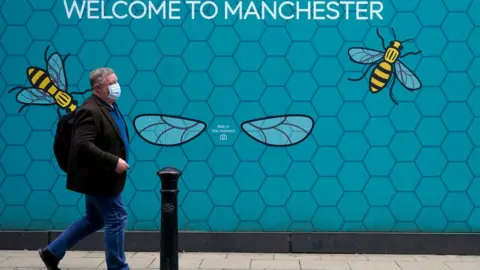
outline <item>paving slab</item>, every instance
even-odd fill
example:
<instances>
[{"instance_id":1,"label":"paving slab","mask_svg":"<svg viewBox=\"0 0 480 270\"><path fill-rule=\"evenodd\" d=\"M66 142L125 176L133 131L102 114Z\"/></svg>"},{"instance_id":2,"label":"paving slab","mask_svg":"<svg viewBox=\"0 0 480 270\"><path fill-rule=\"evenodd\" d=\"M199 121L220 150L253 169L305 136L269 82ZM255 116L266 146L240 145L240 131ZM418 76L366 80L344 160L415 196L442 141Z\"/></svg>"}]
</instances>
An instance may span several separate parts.
<instances>
[{"instance_id":1,"label":"paving slab","mask_svg":"<svg viewBox=\"0 0 480 270\"><path fill-rule=\"evenodd\" d=\"M452 255L441 255L443 256L435 255L415 255L412 257L414 257L416 261L440 261L444 262L455 261L460 261L460 259L458 256Z\"/></svg>"},{"instance_id":2,"label":"paving slab","mask_svg":"<svg viewBox=\"0 0 480 270\"><path fill-rule=\"evenodd\" d=\"M156 252L137 252L139 253L134 253L129 257L132 258L150 258L159 259L160 257L160 253Z\"/></svg>"},{"instance_id":3,"label":"paving slab","mask_svg":"<svg viewBox=\"0 0 480 270\"><path fill-rule=\"evenodd\" d=\"M44 265L42 261L38 257L32 257L34 256L29 257L25 257L21 256L23 257L11 257L4 261L0 263L0 267L11 268L40 268L44 267Z\"/></svg>"},{"instance_id":4,"label":"paving slab","mask_svg":"<svg viewBox=\"0 0 480 270\"><path fill-rule=\"evenodd\" d=\"M129 264L130 268L134 268L145 269L150 268L150 266L152 266L151 268L156 268L158 269L160 265L160 260L152 257L138 258L132 258L134 257L126 259L128 264ZM103 269L107 269L107 266L105 261L99 266L96 268Z\"/></svg>"},{"instance_id":5,"label":"paving slab","mask_svg":"<svg viewBox=\"0 0 480 270\"><path fill-rule=\"evenodd\" d=\"M368 259L369 258L365 255L349 254L329 254L325 255L321 255L321 259L323 260L340 261L367 261Z\"/></svg>"},{"instance_id":6,"label":"paving slab","mask_svg":"<svg viewBox=\"0 0 480 270\"><path fill-rule=\"evenodd\" d=\"M256 260L252 260L250 269L266 269L285 270L300 269L300 261L298 260L260 260L254 259Z\"/></svg>"},{"instance_id":7,"label":"paving slab","mask_svg":"<svg viewBox=\"0 0 480 270\"><path fill-rule=\"evenodd\" d=\"M272 260L276 257L274 256L283 255L281 254L264 253L228 253L226 258L229 259L246 259L244 258L251 259L263 259Z\"/></svg>"},{"instance_id":8,"label":"paving slab","mask_svg":"<svg viewBox=\"0 0 480 270\"><path fill-rule=\"evenodd\" d=\"M201 264L203 259L201 258L184 258L180 257L179 260L179 268L182 269L199 269L200 265ZM157 269L159 268L157 264L155 263L148 268L151 269Z\"/></svg>"},{"instance_id":9,"label":"paving slab","mask_svg":"<svg viewBox=\"0 0 480 270\"><path fill-rule=\"evenodd\" d=\"M213 258L215 259L207 258L203 259L201 263L199 268L202 269L250 269L250 267L252 260L249 258L243 258L225 259L221 259Z\"/></svg>"},{"instance_id":10,"label":"paving slab","mask_svg":"<svg viewBox=\"0 0 480 270\"><path fill-rule=\"evenodd\" d=\"M277 260L320 260L322 259L321 255L317 254L274 254L274 259Z\"/></svg>"},{"instance_id":11,"label":"paving slab","mask_svg":"<svg viewBox=\"0 0 480 270\"><path fill-rule=\"evenodd\" d=\"M73 252L69 252L68 251L67 256L77 257L96 258L105 258L105 252L103 251L93 251L85 252L79 251L75 251ZM130 258L137 254L136 252L125 252L125 254L126 258ZM145 252L145 254L150 254L147 252ZM140 253L138 254L142 254L144 253Z\"/></svg>"},{"instance_id":12,"label":"paving slab","mask_svg":"<svg viewBox=\"0 0 480 270\"><path fill-rule=\"evenodd\" d=\"M468 262L480 262L480 256L457 256L461 261Z\"/></svg>"},{"instance_id":13,"label":"paving slab","mask_svg":"<svg viewBox=\"0 0 480 270\"><path fill-rule=\"evenodd\" d=\"M416 260L413 256L405 255L390 255L378 254L375 254L371 255L366 255L366 258L370 261L416 261Z\"/></svg>"},{"instance_id":14,"label":"paving slab","mask_svg":"<svg viewBox=\"0 0 480 270\"><path fill-rule=\"evenodd\" d=\"M187 258L191 259L195 258L206 259L204 258L213 259L226 259L228 255L228 253L204 253L201 252L197 253L180 253L180 257L183 258Z\"/></svg>"},{"instance_id":15,"label":"paving slab","mask_svg":"<svg viewBox=\"0 0 480 270\"><path fill-rule=\"evenodd\" d=\"M350 266L349 266L348 262L336 261L326 261L306 260L302 260L301 262L300 260L301 269L310 270L351 270Z\"/></svg>"},{"instance_id":16,"label":"paving slab","mask_svg":"<svg viewBox=\"0 0 480 270\"><path fill-rule=\"evenodd\" d=\"M349 265L352 270L402 270L395 261L356 261L352 262L349 262Z\"/></svg>"},{"instance_id":17,"label":"paving slab","mask_svg":"<svg viewBox=\"0 0 480 270\"><path fill-rule=\"evenodd\" d=\"M445 262L445 264L453 270L471 270L480 269L480 262Z\"/></svg>"},{"instance_id":18,"label":"paving slab","mask_svg":"<svg viewBox=\"0 0 480 270\"><path fill-rule=\"evenodd\" d=\"M447 265L442 262L432 260L432 261L411 262L396 262L399 266L401 270L451 270Z\"/></svg>"}]
</instances>

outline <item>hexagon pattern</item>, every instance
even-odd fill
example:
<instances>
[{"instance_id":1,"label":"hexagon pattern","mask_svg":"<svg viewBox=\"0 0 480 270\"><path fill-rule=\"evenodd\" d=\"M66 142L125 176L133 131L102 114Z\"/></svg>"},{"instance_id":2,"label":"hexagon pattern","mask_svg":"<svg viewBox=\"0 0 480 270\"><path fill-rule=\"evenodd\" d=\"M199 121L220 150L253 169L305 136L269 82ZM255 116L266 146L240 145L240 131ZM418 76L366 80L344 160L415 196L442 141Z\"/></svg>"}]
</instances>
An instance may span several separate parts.
<instances>
[{"instance_id":1,"label":"hexagon pattern","mask_svg":"<svg viewBox=\"0 0 480 270\"><path fill-rule=\"evenodd\" d=\"M7 94L12 87L27 85L25 71L31 65L44 68L43 53L46 46L62 55L72 54L65 62L70 92L88 89L88 74L93 68L108 65L115 69L124 90L119 105L129 120L141 113L164 113L194 118L207 123L206 133L185 145L172 148L158 148L142 141L132 130L131 167L123 197L130 213L129 229L158 230L160 203L159 183L155 173L160 167L175 166L184 171L180 186L180 229L222 231L262 230L269 231L352 231L356 230L381 231L403 230L425 232L480 232L480 40L479 4L477 0L426 0L384 1L383 20L366 21L256 20L224 20L222 15L213 20L82 20L68 19L62 4L47 4L54 1L10 1L0 3L0 228L13 230L36 229L64 229L85 210L82 196L65 190L65 175L58 169L52 149L56 113L53 108L26 107L21 113L14 94ZM359 46L382 50L376 26L387 41L393 39L388 27L394 27L398 40L413 38L413 42L404 43L404 53L422 50L421 54L401 59L422 81L423 87L417 92L406 91L398 82L393 89L398 105L392 103L386 90L374 95L368 92L367 79L354 83L347 78L361 76L365 67L350 61L347 52L350 47ZM316 119L312 137L299 144L285 149L265 146L246 136L239 127L243 121L284 113L305 113ZM217 142L210 129L226 122L237 131L226 143Z\"/></svg>"}]
</instances>

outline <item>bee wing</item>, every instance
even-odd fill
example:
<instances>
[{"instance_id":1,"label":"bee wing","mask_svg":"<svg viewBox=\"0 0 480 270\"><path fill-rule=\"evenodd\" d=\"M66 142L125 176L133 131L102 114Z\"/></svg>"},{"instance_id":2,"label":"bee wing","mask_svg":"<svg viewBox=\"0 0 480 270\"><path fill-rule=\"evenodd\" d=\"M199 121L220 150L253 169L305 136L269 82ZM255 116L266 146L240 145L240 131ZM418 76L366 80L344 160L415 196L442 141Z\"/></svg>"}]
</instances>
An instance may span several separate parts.
<instances>
[{"instance_id":1,"label":"bee wing","mask_svg":"<svg viewBox=\"0 0 480 270\"><path fill-rule=\"evenodd\" d=\"M396 76L403 86L409 90L413 91L414 90L418 90L422 85L420 81L416 75L406 66L400 61L398 59L395 64L395 72Z\"/></svg>"},{"instance_id":2,"label":"bee wing","mask_svg":"<svg viewBox=\"0 0 480 270\"><path fill-rule=\"evenodd\" d=\"M54 53L48 58L47 65L47 72L49 73L50 77L55 85L61 89L63 90L67 89L67 81L66 77L65 70L62 58L59 53Z\"/></svg>"},{"instance_id":3,"label":"bee wing","mask_svg":"<svg viewBox=\"0 0 480 270\"><path fill-rule=\"evenodd\" d=\"M135 130L143 140L151 144L159 146L176 146L184 144L191 141L199 136L206 128L206 124L200 121L176 116L157 114L142 114L144 115L139 115L133 120Z\"/></svg>"},{"instance_id":4,"label":"bee wing","mask_svg":"<svg viewBox=\"0 0 480 270\"><path fill-rule=\"evenodd\" d=\"M348 50L348 55L349 53L350 59L354 62L364 64L370 64L376 62L382 58L384 54L384 52L374 50L370 49L357 47L353 47Z\"/></svg>"},{"instance_id":5,"label":"bee wing","mask_svg":"<svg viewBox=\"0 0 480 270\"><path fill-rule=\"evenodd\" d=\"M250 137L260 143L270 146L278 146L285 147L295 145L305 140L312 132L314 124L314 120L308 115L283 115L279 116L273 116L247 121L241 124L242 130Z\"/></svg>"},{"instance_id":6,"label":"bee wing","mask_svg":"<svg viewBox=\"0 0 480 270\"><path fill-rule=\"evenodd\" d=\"M41 105L50 105L55 104L55 100L54 99L51 95L44 91L40 89L34 88L26 88L19 92L18 93L16 98L18 102L22 104Z\"/></svg>"}]
</instances>

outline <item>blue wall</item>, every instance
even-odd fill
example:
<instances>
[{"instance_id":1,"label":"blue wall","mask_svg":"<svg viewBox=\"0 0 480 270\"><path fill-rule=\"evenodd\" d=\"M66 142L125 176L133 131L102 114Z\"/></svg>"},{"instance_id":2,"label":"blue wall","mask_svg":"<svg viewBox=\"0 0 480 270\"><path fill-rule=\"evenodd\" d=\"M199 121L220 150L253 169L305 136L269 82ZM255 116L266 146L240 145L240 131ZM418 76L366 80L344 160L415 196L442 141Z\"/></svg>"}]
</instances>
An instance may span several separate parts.
<instances>
[{"instance_id":1,"label":"blue wall","mask_svg":"<svg viewBox=\"0 0 480 270\"><path fill-rule=\"evenodd\" d=\"M44 52L49 45L49 53L72 54L65 62L69 92L87 90L89 72L94 68L107 65L115 69L123 89L119 104L127 118L132 137L131 169L124 195L129 211L129 230L157 230L159 225L159 188L156 170L165 166L175 166L185 171L180 186L180 228L187 230L232 231L384 231L460 232L480 231L480 178L480 82L480 1L456 0L384 0L384 20L364 21L347 20L329 21L241 20L217 18L213 20L80 20L66 18L63 1L45 0L1 0L0 29L1 98L0 117L0 229L33 230L63 229L84 213L84 202L81 196L65 190L65 176L58 167L53 156L52 147L57 118L56 106L28 106L21 111L14 92L7 93L12 87L29 85L25 70L30 66L45 67ZM418 75L424 87L417 91L409 91L397 82L393 92L399 104L394 106L387 89L378 94L370 94L367 79L354 83L347 78L360 76L366 66L354 63L348 58L348 48L357 46L383 50L376 29L389 41L393 38L388 27L394 27L398 39L416 38L405 45L404 53L422 50L423 54L409 56L401 60ZM299 143L289 147L266 146L249 135L241 127L243 122L286 113L312 116L315 122L311 135ZM133 119L138 115L159 113L189 118L205 126L204 132L191 134L192 141L173 147L153 146L134 131ZM220 125L229 125L232 131L224 141L213 130ZM87 95L74 97L81 103Z\"/></svg>"}]
</instances>

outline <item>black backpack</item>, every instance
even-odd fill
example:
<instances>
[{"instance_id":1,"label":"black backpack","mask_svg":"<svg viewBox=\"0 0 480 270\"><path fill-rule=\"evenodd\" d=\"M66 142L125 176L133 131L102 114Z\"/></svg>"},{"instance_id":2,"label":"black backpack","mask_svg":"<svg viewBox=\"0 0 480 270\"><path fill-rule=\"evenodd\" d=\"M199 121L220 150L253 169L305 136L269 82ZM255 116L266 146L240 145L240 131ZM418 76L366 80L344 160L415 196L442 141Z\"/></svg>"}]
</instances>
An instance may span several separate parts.
<instances>
[{"instance_id":1,"label":"black backpack","mask_svg":"<svg viewBox=\"0 0 480 270\"><path fill-rule=\"evenodd\" d=\"M53 146L55 156L58 164L61 169L67 174L68 168L69 159L70 145L72 132L74 120L74 112L62 115L58 122L55 136L54 141L54 148Z\"/></svg>"}]
</instances>

